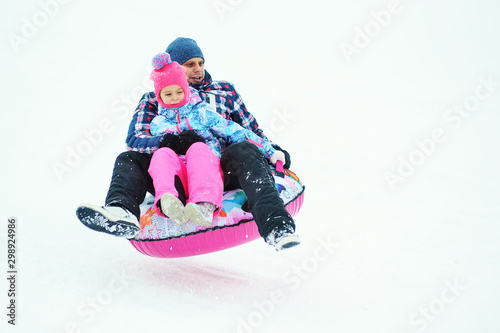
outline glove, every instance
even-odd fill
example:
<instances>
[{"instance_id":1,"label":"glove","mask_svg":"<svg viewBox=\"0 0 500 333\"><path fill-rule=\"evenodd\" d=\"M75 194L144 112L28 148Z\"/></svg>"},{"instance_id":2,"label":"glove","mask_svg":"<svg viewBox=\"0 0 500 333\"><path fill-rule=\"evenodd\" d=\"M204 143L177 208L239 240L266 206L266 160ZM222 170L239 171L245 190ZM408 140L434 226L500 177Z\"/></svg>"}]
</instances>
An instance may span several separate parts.
<instances>
[{"instance_id":1,"label":"glove","mask_svg":"<svg viewBox=\"0 0 500 333\"><path fill-rule=\"evenodd\" d=\"M284 165L285 163L285 154L281 151L277 150L270 158L271 163L275 166L277 161L282 161Z\"/></svg>"},{"instance_id":2,"label":"glove","mask_svg":"<svg viewBox=\"0 0 500 333\"><path fill-rule=\"evenodd\" d=\"M285 156L284 167L286 169L290 169L291 164L291 160L290 155L287 151L283 149L279 146L277 144L273 144L272 147L279 151L283 152Z\"/></svg>"},{"instance_id":3,"label":"glove","mask_svg":"<svg viewBox=\"0 0 500 333\"><path fill-rule=\"evenodd\" d=\"M167 147L173 150L176 154L181 155L185 155L187 151L191 145L197 142L201 142L205 143L205 140L195 132L190 130L191 131L186 131L182 132L178 135L172 134L165 134L161 140L159 144L159 148Z\"/></svg>"}]
</instances>

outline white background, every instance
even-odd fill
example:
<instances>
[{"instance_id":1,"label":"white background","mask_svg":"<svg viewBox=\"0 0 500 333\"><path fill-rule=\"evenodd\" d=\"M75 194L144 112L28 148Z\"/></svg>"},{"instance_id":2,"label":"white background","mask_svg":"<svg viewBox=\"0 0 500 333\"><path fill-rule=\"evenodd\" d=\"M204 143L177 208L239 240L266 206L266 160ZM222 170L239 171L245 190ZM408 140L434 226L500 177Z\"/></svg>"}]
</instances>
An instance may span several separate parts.
<instances>
[{"instance_id":1,"label":"white background","mask_svg":"<svg viewBox=\"0 0 500 333\"><path fill-rule=\"evenodd\" d=\"M17 240L17 326L7 325L8 284L4 276L0 285L1 331L14 332L272 332L419 332L499 332L500 290L499 207L500 56L498 2L493 0L309 1L220 0L174 1L4 1L0 10L1 126L3 161L1 167L1 273L7 275L7 218L18 217ZM149 60L178 36L193 37L204 51L207 69L215 79L232 81L261 126L293 156L292 167L306 186L305 203L295 220L302 245L278 254L261 240L217 253L184 259L157 259L141 255L127 241L88 230L76 219L75 209L82 201L103 205L116 155L125 149L124 141L131 115L142 93L148 91ZM459 118L449 108L477 101L472 111ZM436 129L442 133L440 142L428 143ZM341 49L349 44L358 51L347 56ZM402 177L391 186L386 173ZM494 81L489 91L482 85L482 79ZM370 36L360 35L367 28Z\"/></svg>"}]
</instances>

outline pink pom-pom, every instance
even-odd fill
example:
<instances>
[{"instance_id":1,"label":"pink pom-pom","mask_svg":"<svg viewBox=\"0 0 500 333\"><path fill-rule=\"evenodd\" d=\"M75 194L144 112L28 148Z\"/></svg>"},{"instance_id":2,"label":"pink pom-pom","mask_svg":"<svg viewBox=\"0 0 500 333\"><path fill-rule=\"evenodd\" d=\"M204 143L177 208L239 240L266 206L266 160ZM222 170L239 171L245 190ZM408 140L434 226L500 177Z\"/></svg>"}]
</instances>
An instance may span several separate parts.
<instances>
[{"instance_id":1,"label":"pink pom-pom","mask_svg":"<svg viewBox=\"0 0 500 333\"><path fill-rule=\"evenodd\" d=\"M154 69L157 70L161 69L166 65L170 64L172 62L168 53L159 53L153 58L152 63Z\"/></svg>"}]
</instances>

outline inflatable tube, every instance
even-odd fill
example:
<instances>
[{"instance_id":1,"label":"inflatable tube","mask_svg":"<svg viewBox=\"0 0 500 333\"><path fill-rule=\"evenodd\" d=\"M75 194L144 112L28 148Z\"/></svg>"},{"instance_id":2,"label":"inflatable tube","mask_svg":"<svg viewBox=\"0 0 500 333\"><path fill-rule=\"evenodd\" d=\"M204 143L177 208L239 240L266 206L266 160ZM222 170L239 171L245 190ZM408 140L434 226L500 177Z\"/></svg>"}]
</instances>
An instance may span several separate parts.
<instances>
[{"instance_id":1,"label":"inflatable tube","mask_svg":"<svg viewBox=\"0 0 500 333\"><path fill-rule=\"evenodd\" d=\"M141 233L129 242L140 252L153 257L170 258L193 256L214 252L240 245L260 238L257 227L251 213L245 210L246 196L241 189L225 192L223 196L223 206L218 216L215 217L212 226L200 226L190 221L180 226L174 223L169 219L157 215L153 206L154 197L149 196L141 206ZM305 188L295 174L288 169L283 172L273 170L276 186L287 209L292 216L296 215L303 204Z\"/></svg>"}]
</instances>

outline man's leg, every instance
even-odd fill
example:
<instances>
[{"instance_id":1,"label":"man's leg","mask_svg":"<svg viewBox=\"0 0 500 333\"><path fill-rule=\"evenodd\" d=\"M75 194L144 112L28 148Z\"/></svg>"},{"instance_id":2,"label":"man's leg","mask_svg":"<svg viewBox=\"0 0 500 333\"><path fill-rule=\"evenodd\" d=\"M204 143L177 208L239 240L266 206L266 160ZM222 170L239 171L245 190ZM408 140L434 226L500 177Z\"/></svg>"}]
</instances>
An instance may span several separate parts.
<instances>
[{"instance_id":1,"label":"man's leg","mask_svg":"<svg viewBox=\"0 0 500 333\"><path fill-rule=\"evenodd\" d=\"M146 192L155 193L152 179L148 171L152 155L133 151L128 151L120 154L116 159L109 189L105 203L106 206L118 206L126 209L139 219L140 217L140 204L145 200Z\"/></svg>"},{"instance_id":2,"label":"man's leg","mask_svg":"<svg viewBox=\"0 0 500 333\"><path fill-rule=\"evenodd\" d=\"M80 205L76 211L77 216L84 225L93 230L121 237L132 238L136 236L140 231L140 226L139 222L140 214L140 205L143 201L147 191L154 193L152 182L147 170L152 156L135 152L123 152L116 159L111 182L107 197L105 206L86 204Z\"/></svg>"},{"instance_id":3,"label":"man's leg","mask_svg":"<svg viewBox=\"0 0 500 333\"><path fill-rule=\"evenodd\" d=\"M293 219L286 209L275 186L274 179L267 160L254 144L246 142L236 143L229 146L222 155L221 160L221 167L224 172L226 189L237 188L241 188L246 194L251 212L254 218L261 236L266 239L273 229L277 227L285 228L293 232L295 231L295 225Z\"/></svg>"}]
</instances>

